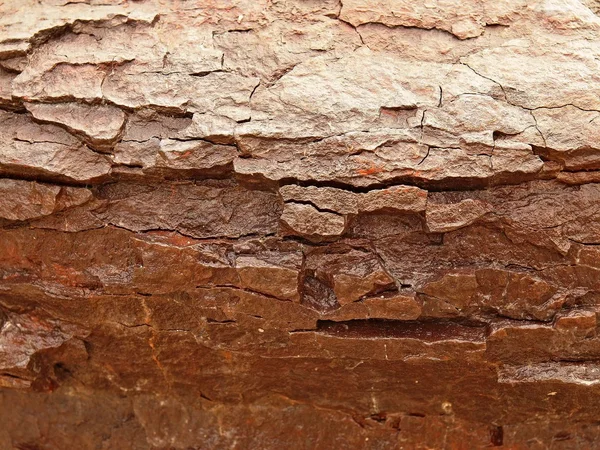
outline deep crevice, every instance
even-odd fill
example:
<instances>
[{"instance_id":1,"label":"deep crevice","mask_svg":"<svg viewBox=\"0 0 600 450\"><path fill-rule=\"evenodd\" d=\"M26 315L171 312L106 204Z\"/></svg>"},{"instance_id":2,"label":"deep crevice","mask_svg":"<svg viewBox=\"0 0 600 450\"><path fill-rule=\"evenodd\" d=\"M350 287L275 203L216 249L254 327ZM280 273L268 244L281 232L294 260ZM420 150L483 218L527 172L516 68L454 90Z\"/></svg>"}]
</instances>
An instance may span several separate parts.
<instances>
[{"instance_id":1,"label":"deep crevice","mask_svg":"<svg viewBox=\"0 0 600 450\"><path fill-rule=\"evenodd\" d=\"M428 342L451 340L463 340L477 342L485 341L487 333L487 324L468 320L432 320L410 321L386 319L356 319L345 321L318 320L314 330L295 330L291 332L313 332L326 335L344 338L373 339L416 339Z\"/></svg>"}]
</instances>

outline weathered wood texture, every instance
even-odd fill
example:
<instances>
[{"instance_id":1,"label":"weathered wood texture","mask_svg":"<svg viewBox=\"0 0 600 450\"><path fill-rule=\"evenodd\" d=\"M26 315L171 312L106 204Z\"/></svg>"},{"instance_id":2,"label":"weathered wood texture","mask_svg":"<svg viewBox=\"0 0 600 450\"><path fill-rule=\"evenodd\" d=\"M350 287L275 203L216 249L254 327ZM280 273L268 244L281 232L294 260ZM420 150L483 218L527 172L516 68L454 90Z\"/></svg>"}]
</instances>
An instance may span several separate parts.
<instances>
[{"instance_id":1,"label":"weathered wood texture","mask_svg":"<svg viewBox=\"0 0 600 450\"><path fill-rule=\"evenodd\" d=\"M600 448L600 351L600 19L595 1L565 0L0 0L0 449L227 449Z\"/></svg>"}]
</instances>

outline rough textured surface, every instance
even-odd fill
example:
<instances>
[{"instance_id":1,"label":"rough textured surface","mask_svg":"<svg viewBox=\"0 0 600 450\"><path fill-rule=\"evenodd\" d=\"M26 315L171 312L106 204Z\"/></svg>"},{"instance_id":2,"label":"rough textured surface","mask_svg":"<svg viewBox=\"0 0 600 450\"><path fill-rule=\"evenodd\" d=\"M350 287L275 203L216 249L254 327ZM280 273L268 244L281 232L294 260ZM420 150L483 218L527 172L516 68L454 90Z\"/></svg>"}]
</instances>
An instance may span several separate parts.
<instances>
[{"instance_id":1,"label":"rough textured surface","mask_svg":"<svg viewBox=\"0 0 600 450\"><path fill-rule=\"evenodd\" d=\"M461 448L556 449L600 448L600 333L600 4L595 0L189 0L184 2L161 0L0 0L0 449L364 449Z\"/></svg>"}]
</instances>

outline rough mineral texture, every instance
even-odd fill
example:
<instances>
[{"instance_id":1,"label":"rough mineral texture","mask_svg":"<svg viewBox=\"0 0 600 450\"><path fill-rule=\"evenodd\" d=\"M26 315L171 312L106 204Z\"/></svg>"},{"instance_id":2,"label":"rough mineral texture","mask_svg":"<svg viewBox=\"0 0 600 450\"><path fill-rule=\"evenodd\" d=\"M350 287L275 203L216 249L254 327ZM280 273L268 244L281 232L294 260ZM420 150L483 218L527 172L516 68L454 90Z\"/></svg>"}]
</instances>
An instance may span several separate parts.
<instances>
[{"instance_id":1,"label":"rough mineral texture","mask_svg":"<svg viewBox=\"0 0 600 450\"><path fill-rule=\"evenodd\" d=\"M0 0L0 450L389 449L595 449L600 443L600 2L587 0Z\"/></svg>"}]
</instances>

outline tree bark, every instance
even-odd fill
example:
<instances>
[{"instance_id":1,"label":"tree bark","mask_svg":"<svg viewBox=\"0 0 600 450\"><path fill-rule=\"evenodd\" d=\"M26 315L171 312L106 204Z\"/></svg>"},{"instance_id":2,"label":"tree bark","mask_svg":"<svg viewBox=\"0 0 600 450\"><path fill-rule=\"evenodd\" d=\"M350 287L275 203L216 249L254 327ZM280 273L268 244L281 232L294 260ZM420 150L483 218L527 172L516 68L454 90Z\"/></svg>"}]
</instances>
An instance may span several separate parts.
<instances>
[{"instance_id":1,"label":"tree bark","mask_svg":"<svg viewBox=\"0 0 600 450\"><path fill-rule=\"evenodd\" d=\"M192 0L186 1L0 0L0 449L209 449L584 448L600 448L600 340L597 317L600 309L600 23L597 2L578 0Z\"/></svg>"}]
</instances>

